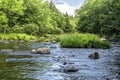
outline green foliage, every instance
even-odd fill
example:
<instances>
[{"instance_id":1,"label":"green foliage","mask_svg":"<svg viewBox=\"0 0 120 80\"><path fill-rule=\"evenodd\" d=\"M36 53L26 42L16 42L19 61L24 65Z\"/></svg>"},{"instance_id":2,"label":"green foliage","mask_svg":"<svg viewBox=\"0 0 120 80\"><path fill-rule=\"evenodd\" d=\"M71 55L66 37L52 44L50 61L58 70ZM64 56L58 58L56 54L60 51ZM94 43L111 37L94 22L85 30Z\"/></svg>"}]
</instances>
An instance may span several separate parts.
<instances>
[{"instance_id":1,"label":"green foliage","mask_svg":"<svg viewBox=\"0 0 120 80\"><path fill-rule=\"evenodd\" d=\"M0 32L6 33L7 25L8 20L5 13L1 11L0 12Z\"/></svg>"},{"instance_id":2,"label":"green foliage","mask_svg":"<svg viewBox=\"0 0 120 80\"><path fill-rule=\"evenodd\" d=\"M43 2L43 0L12 0L0 0L0 33L5 33L3 34L12 33L23 33L31 35L36 35L53 34L60 34L66 32L74 32L75 30L75 25L76 27L73 17L63 15L63 14L58 11L53 3Z\"/></svg>"},{"instance_id":3,"label":"green foliage","mask_svg":"<svg viewBox=\"0 0 120 80\"><path fill-rule=\"evenodd\" d=\"M22 26L15 24L17 25L13 25L15 26L11 28L11 32L14 33L23 33L24 29L24 27L20 27Z\"/></svg>"},{"instance_id":4,"label":"green foliage","mask_svg":"<svg viewBox=\"0 0 120 80\"><path fill-rule=\"evenodd\" d=\"M12 33L14 34L0 34L0 39L3 40L8 40L6 41L11 40L20 41L21 40L25 41L36 40L36 37L31 35L23 34L18 34Z\"/></svg>"},{"instance_id":5,"label":"green foliage","mask_svg":"<svg viewBox=\"0 0 120 80\"><path fill-rule=\"evenodd\" d=\"M12 0L14 1L8 0L0 0L0 33L25 33L31 35L35 35L52 34L60 34L67 31L67 32L71 32L76 30L72 27L75 27L74 20L71 20L74 18L70 18L68 15L67 17L62 14L57 10L55 6L52 2L50 3L46 2L42 2L42 0Z\"/></svg>"},{"instance_id":6,"label":"green foliage","mask_svg":"<svg viewBox=\"0 0 120 80\"><path fill-rule=\"evenodd\" d=\"M78 29L80 32L84 32L85 34L85 32L98 34L103 35L109 35L107 36L112 37L114 35L120 35L120 10L119 12L120 8L120 0L88 0L87 3L86 3L78 10L77 15L78 20L79 18L78 23Z\"/></svg>"},{"instance_id":7,"label":"green foliage","mask_svg":"<svg viewBox=\"0 0 120 80\"><path fill-rule=\"evenodd\" d=\"M52 35L47 34L45 35L43 36L45 37L39 37L38 41L43 42L51 42L55 41L56 42L60 42L61 35L57 35L51 34Z\"/></svg>"},{"instance_id":8,"label":"green foliage","mask_svg":"<svg viewBox=\"0 0 120 80\"><path fill-rule=\"evenodd\" d=\"M110 43L109 43L105 41L100 40L100 39L97 35L91 34L84 34L75 33L67 35L61 37L61 39L60 43L62 47L73 48L110 48Z\"/></svg>"},{"instance_id":9,"label":"green foliage","mask_svg":"<svg viewBox=\"0 0 120 80\"><path fill-rule=\"evenodd\" d=\"M69 17L67 13L64 15L65 19L65 24L63 28L64 32L68 33L73 32L77 31L76 30L76 24L74 18L75 17L70 16Z\"/></svg>"},{"instance_id":10,"label":"green foliage","mask_svg":"<svg viewBox=\"0 0 120 80\"><path fill-rule=\"evenodd\" d=\"M31 35L36 35L39 30L39 27L36 25L32 23L31 24L27 24L23 25L24 31L23 29L24 33Z\"/></svg>"}]
</instances>

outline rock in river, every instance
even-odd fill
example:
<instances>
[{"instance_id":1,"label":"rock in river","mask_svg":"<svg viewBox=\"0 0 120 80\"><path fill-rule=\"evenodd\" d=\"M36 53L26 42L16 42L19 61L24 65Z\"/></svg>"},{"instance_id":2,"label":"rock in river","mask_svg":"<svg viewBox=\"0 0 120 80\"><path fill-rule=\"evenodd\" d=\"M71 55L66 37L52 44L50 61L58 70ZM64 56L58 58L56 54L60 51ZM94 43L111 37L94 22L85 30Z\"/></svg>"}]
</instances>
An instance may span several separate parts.
<instances>
[{"instance_id":1,"label":"rock in river","mask_svg":"<svg viewBox=\"0 0 120 80\"><path fill-rule=\"evenodd\" d=\"M97 52L95 52L91 54L90 53L89 58L94 59L99 59L100 57L99 58L99 53Z\"/></svg>"},{"instance_id":2,"label":"rock in river","mask_svg":"<svg viewBox=\"0 0 120 80\"><path fill-rule=\"evenodd\" d=\"M50 50L47 48L38 48L37 50L33 49L32 52L32 53L41 54L50 54Z\"/></svg>"},{"instance_id":3,"label":"rock in river","mask_svg":"<svg viewBox=\"0 0 120 80\"><path fill-rule=\"evenodd\" d=\"M79 69L73 66L69 67L68 66L64 68L63 71L64 72L75 72L79 71Z\"/></svg>"},{"instance_id":4,"label":"rock in river","mask_svg":"<svg viewBox=\"0 0 120 80\"><path fill-rule=\"evenodd\" d=\"M36 53L38 52L34 49L33 48L31 52L35 54Z\"/></svg>"}]
</instances>

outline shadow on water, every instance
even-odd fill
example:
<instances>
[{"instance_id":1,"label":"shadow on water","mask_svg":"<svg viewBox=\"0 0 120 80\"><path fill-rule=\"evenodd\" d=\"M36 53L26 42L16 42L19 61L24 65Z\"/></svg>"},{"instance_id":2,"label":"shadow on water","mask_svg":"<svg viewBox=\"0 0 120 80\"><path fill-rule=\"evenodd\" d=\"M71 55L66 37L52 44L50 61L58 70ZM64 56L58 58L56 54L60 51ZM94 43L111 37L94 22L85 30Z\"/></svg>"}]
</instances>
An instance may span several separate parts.
<instances>
[{"instance_id":1,"label":"shadow on water","mask_svg":"<svg viewBox=\"0 0 120 80\"><path fill-rule=\"evenodd\" d=\"M59 44L58 43L54 44L50 44L38 43L31 42L29 43L16 43L4 44L0 44L0 49L11 49L15 50L15 52L10 54L4 54L0 53L0 80L108 80L120 80L120 43L114 43L111 49L83 49L85 48L78 49L60 48ZM33 54L31 54L30 50L34 48L38 48L41 47L47 47L50 49L51 53L52 54L47 55ZM60 66L66 66L66 65L71 66L71 65L76 66L79 70L78 72L72 73L65 73L60 71L59 69L63 68ZM100 59L96 60L92 60L88 58L89 53L90 54L95 51L96 51L100 53ZM50 48L50 46L56 46L56 48ZM67 64L65 65L62 63L67 62Z\"/></svg>"}]
</instances>

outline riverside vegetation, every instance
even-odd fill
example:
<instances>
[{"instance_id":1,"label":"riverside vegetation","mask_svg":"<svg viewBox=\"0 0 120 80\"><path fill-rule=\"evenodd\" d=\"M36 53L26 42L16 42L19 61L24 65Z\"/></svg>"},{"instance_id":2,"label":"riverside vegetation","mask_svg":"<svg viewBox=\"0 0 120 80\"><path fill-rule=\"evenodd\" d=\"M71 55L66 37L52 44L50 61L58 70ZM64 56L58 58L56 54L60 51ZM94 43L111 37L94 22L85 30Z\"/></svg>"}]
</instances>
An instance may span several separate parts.
<instances>
[{"instance_id":1,"label":"riverside vegetation","mask_svg":"<svg viewBox=\"0 0 120 80\"><path fill-rule=\"evenodd\" d=\"M0 34L0 39L4 41L23 41L21 40L25 41L36 40L36 37L31 35L23 34L15 34L11 33L13 34Z\"/></svg>"},{"instance_id":2,"label":"riverside vegetation","mask_svg":"<svg viewBox=\"0 0 120 80\"><path fill-rule=\"evenodd\" d=\"M119 25L120 17L120 10L119 12L120 6L120 2L119 0L113 1L115 0L87 0L87 1L82 7L77 10L76 11L76 16L74 17L67 14L63 14L57 10L53 2L43 2L43 0L13 0L12 2L9 0L0 0L0 39L3 40L22 40L27 41L31 40L46 41L59 41L62 47L70 47L74 48L75 47L84 48L82 47L89 48L109 48L110 44L109 43L105 41L101 41L99 37L96 35L105 36L110 39L114 39L119 40L120 38L120 23ZM83 34L85 33L91 33L89 34ZM79 34L75 32L80 32ZM45 35L48 34L47 36Z\"/></svg>"},{"instance_id":3,"label":"riverside vegetation","mask_svg":"<svg viewBox=\"0 0 120 80\"><path fill-rule=\"evenodd\" d=\"M62 47L75 48L110 48L110 46L109 42L105 41L102 41L97 35L93 34L83 34L73 33L75 34L64 35L66 36L62 37L60 42Z\"/></svg>"}]
</instances>

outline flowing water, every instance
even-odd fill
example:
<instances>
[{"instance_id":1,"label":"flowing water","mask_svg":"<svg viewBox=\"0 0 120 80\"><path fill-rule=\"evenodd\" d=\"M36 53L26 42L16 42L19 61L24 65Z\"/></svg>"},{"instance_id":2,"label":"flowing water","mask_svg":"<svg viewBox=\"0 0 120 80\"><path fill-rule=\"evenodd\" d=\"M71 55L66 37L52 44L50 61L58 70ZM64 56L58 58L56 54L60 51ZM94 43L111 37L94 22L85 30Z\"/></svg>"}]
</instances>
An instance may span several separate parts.
<instances>
[{"instance_id":1,"label":"flowing water","mask_svg":"<svg viewBox=\"0 0 120 80\"><path fill-rule=\"evenodd\" d=\"M61 48L59 44L60 43L53 43L49 44L36 42L30 42L26 43L20 43L2 44L1 42L0 47L2 49L11 49L15 51L16 52L10 53L1 53L0 51L0 80L120 80L120 42L112 42L112 48L108 49L89 49L79 48L75 49L71 48ZM34 48L38 48L40 47L48 47L50 50L51 54L41 55L43 54L32 54L31 51ZM80 70L76 72L65 72L61 71L63 67L66 68L72 66L79 68L78 69ZM98 52L100 55L100 59L95 60L91 59L90 60L88 56L93 52ZM56 46L56 48L52 48L51 46ZM65 62L66 64L66 65L64 64Z\"/></svg>"}]
</instances>

